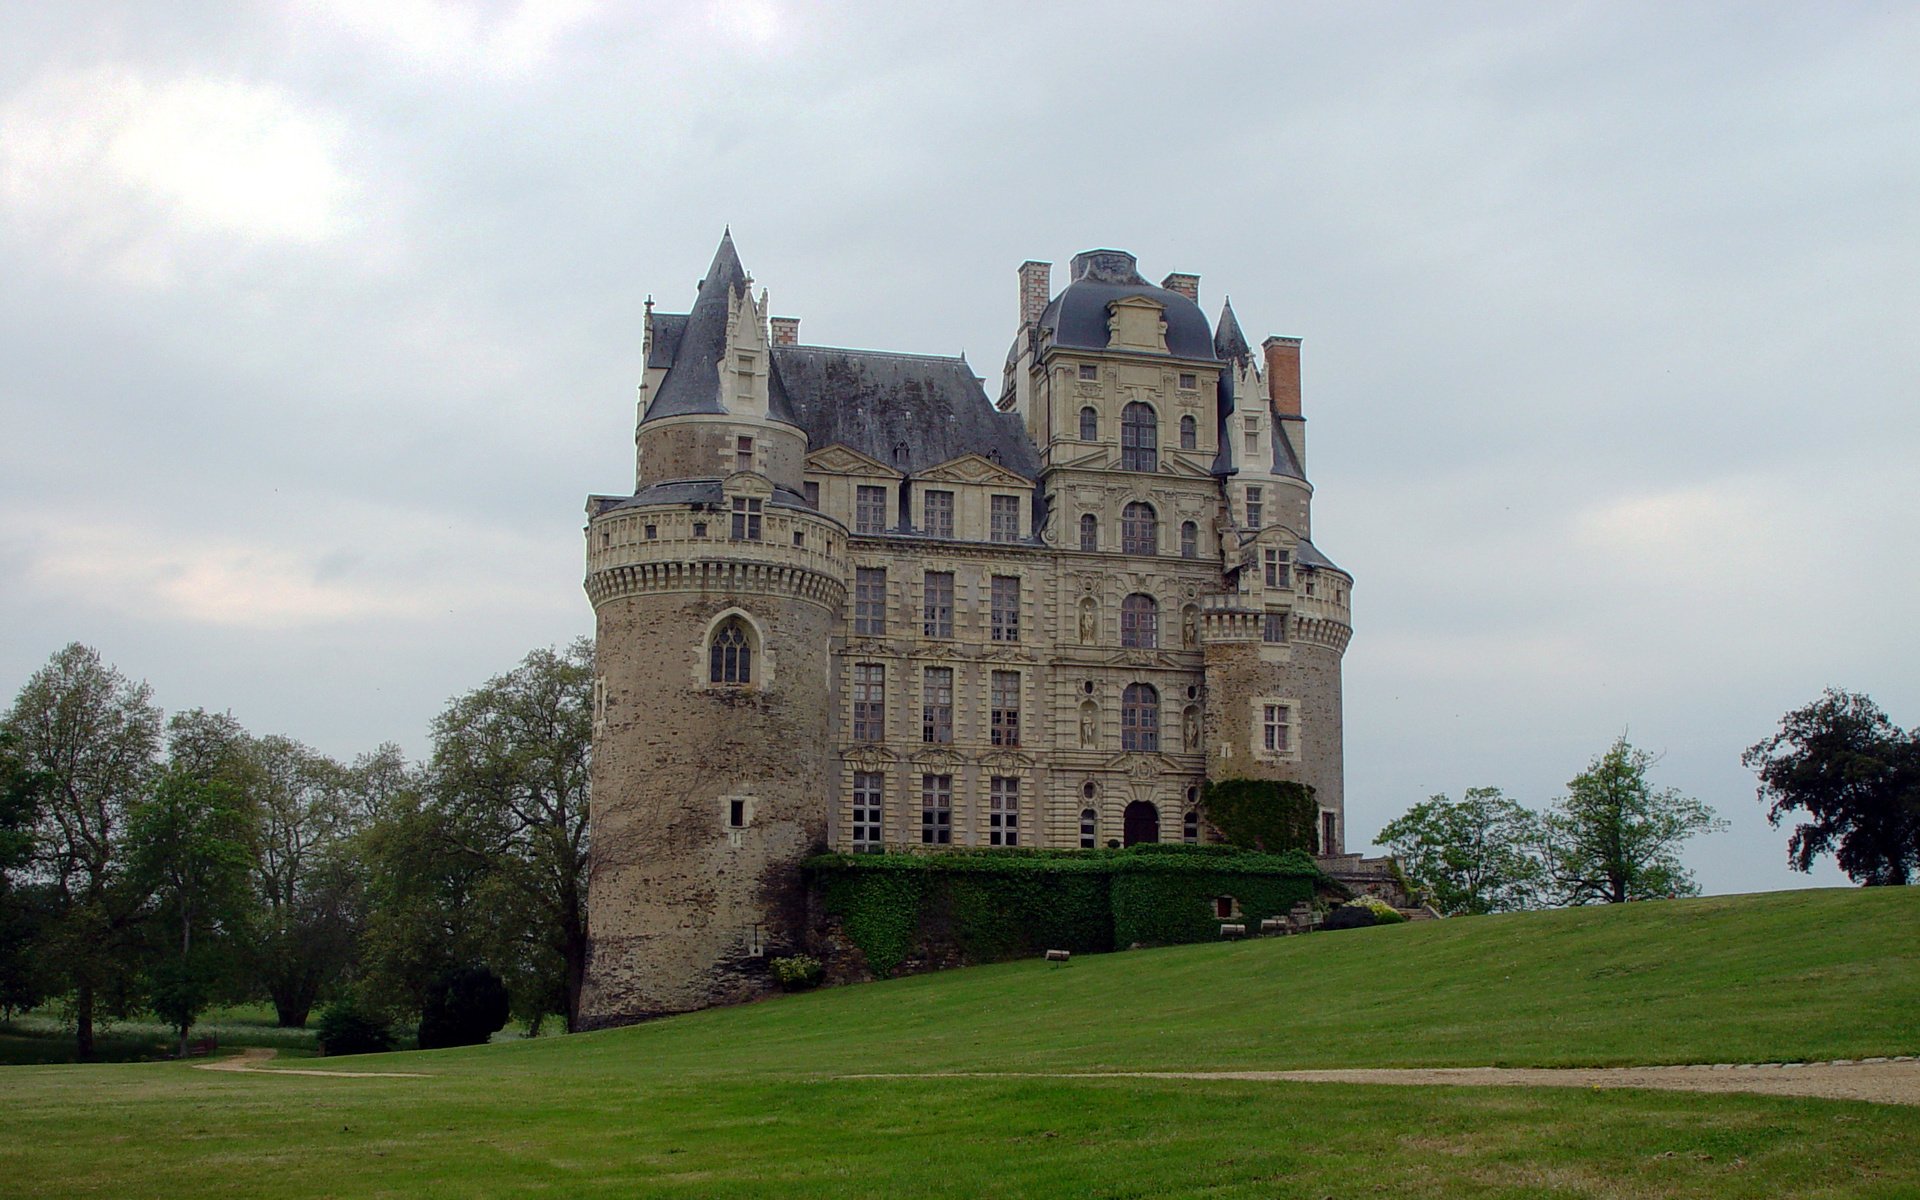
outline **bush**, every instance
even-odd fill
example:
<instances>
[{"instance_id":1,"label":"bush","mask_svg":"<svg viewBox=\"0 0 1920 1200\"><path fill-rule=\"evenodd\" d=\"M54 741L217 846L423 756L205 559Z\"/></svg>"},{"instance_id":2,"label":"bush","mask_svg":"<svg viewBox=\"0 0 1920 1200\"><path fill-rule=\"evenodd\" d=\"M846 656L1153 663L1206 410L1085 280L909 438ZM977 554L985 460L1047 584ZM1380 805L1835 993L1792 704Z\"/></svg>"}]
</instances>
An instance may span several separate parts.
<instances>
[{"instance_id":1,"label":"bush","mask_svg":"<svg viewBox=\"0 0 1920 1200\"><path fill-rule=\"evenodd\" d=\"M351 999L343 999L326 1007L318 1017L316 1036L321 1053L328 1056L386 1052L393 1048L394 1042L388 1023L356 1005Z\"/></svg>"},{"instance_id":2,"label":"bush","mask_svg":"<svg viewBox=\"0 0 1920 1200\"><path fill-rule=\"evenodd\" d=\"M1298 851L1311 856L1317 852L1318 808L1313 787L1293 781L1226 779L1206 783L1202 788L1201 807L1208 820L1228 844L1245 849L1279 853Z\"/></svg>"},{"instance_id":3,"label":"bush","mask_svg":"<svg viewBox=\"0 0 1920 1200\"><path fill-rule=\"evenodd\" d=\"M1365 903L1348 903L1333 909L1326 917L1321 928L1325 931L1370 927L1379 923L1374 912Z\"/></svg>"},{"instance_id":4,"label":"bush","mask_svg":"<svg viewBox=\"0 0 1920 1200\"><path fill-rule=\"evenodd\" d=\"M1407 920L1405 914L1377 897L1369 895L1360 898L1355 902L1367 908L1373 915L1376 923L1383 925L1401 923Z\"/></svg>"},{"instance_id":5,"label":"bush","mask_svg":"<svg viewBox=\"0 0 1920 1200\"><path fill-rule=\"evenodd\" d=\"M481 966L455 968L440 976L430 985L423 1007L418 1037L419 1048L426 1049L482 1044L507 1023L510 1007L509 994L503 982L493 971Z\"/></svg>"},{"instance_id":6,"label":"bush","mask_svg":"<svg viewBox=\"0 0 1920 1200\"><path fill-rule=\"evenodd\" d=\"M777 958L771 959L770 966L774 978L784 990L792 992L810 989L819 983L823 975L823 965L818 959L805 954Z\"/></svg>"}]
</instances>

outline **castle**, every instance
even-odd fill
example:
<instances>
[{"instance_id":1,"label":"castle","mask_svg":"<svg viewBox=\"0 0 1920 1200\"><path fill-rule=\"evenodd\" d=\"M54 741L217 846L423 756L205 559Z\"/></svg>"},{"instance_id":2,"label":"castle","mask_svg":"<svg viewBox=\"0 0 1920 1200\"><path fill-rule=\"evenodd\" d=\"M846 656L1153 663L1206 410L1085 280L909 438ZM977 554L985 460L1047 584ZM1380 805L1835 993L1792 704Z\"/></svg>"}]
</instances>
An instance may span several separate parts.
<instances>
[{"instance_id":1,"label":"castle","mask_svg":"<svg viewBox=\"0 0 1920 1200\"><path fill-rule=\"evenodd\" d=\"M767 988L766 957L798 949L807 906L798 863L814 851L961 846L1084 847L1210 838L1198 795L1207 778L1295 779L1315 789L1322 855L1339 853L1343 830L1341 675L1352 579L1312 544L1298 338L1270 337L1254 350L1228 304L1211 324L1198 306L1198 276L1140 277L1132 254L1104 249L1075 255L1065 288L1053 294L1048 262L1019 267L1019 325L994 400L964 359L804 345L795 319L772 316L725 236L688 313L647 312L634 494L589 498L586 587L597 621L589 908L591 947L582 1021L605 1026L742 999Z\"/></svg>"}]
</instances>

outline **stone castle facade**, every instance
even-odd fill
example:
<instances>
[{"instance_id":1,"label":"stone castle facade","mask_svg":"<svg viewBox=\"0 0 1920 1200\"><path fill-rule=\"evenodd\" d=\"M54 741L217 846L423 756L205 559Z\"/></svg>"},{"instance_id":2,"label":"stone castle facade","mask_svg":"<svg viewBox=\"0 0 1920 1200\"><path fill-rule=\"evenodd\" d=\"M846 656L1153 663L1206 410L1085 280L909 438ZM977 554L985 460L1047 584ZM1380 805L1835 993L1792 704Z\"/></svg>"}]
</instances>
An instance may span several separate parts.
<instances>
[{"instance_id":1,"label":"stone castle facade","mask_svg":"<svg viewBox=\"0 0 1920 1200\"><path fill-rule=\"evenodd\" d=\"M1319 805L1322 855L1338 854L1344 834L1341 685L1352 579L1313 545L1297 338L1248 343L1230 306L1211 324L1197 305L1199 277L1177 273L1152 286L1124 251L1077 254L1066 287L1054 294L1047 262L1019 267L1019 327L994 399L964 359L813 347L754 290L727 236L686 314L647 313L634 494L589 499L586 588L598 618L589 915L592 948L581 1012L587 1024L613 1024L743 999L767 987L765 958L797 950L807 918L798 863L812 852L965 846L1088 847L1211 837L1197 800L1207 778L1273 778L1310 783Z\"/></svg>"}]
</instances>

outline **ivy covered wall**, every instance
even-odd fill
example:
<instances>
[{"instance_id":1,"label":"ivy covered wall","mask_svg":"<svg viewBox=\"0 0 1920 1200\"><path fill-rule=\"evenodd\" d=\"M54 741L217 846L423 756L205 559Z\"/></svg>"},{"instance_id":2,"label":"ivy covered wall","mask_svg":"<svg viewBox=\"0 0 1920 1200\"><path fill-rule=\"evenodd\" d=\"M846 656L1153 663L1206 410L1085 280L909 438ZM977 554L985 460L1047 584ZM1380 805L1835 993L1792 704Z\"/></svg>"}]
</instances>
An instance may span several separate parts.
<instances>
[{"instance_id":1,"label":"ivy covered wall","mask_svg":"<svg viewBox=\"0 0 1920 1200\"><path fill-rule=\"evenodd\" d=\"M1224 898L1250 926L1336 885L1303 853L1274 854L1216 845L1145 844L1119 850L960 850L929 854L898 853L818 856L806 862L815 938L835 975L888 977L904 965L922 967L987 962L1034 955L1052 948L1090 954L1133 945L1162 945L1218 939L1221 920L1215 904ZM835 942L849 943L864 959L864 967L836 960Z\"/></svg>"}]
</instances>

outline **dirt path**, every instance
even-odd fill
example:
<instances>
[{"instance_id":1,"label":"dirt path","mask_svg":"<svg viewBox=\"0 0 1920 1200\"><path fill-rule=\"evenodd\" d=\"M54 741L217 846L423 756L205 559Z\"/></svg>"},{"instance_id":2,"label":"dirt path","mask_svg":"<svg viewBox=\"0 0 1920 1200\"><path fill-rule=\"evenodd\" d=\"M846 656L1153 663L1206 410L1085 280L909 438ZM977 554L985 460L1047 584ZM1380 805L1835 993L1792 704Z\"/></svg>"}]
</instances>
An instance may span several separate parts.
<instances>
[{"instance_id":1,"label":"dirt path","mask_svg":"<svg viewBox=\"0 0 1920 1200\"><path fill-rule=\"evenodd\" d=\"M1920 1063L1912 1055L1894 1058L1782 1064L1726 1064L1613 1068L1455 1068L1189 1072L1013 1073L960 1073L962 1077L1096 1079L1119 1078L1320 1082L1417 1086L1490 1086L1634 1088L1792 1095L1920 1106ZM919 1076L847 1076L847 1078L910 1078Z\"/></svg>"},{"instance_id":2,"label":"dirt path","mask_svg":"<svg viewBox=\"0 0 1920 1200\"><path fill-rule=\"evenodd\" d=\"M265 1068L261 1066L278 1054L273 1048L246 1048L240 1055L192 1065L197 1069L214 1071L257 1072L265 1074L354 1078L428 1078L430 1074L414 1072L365 1072L287 1068Z\"/></svg>"}]
</instances>

